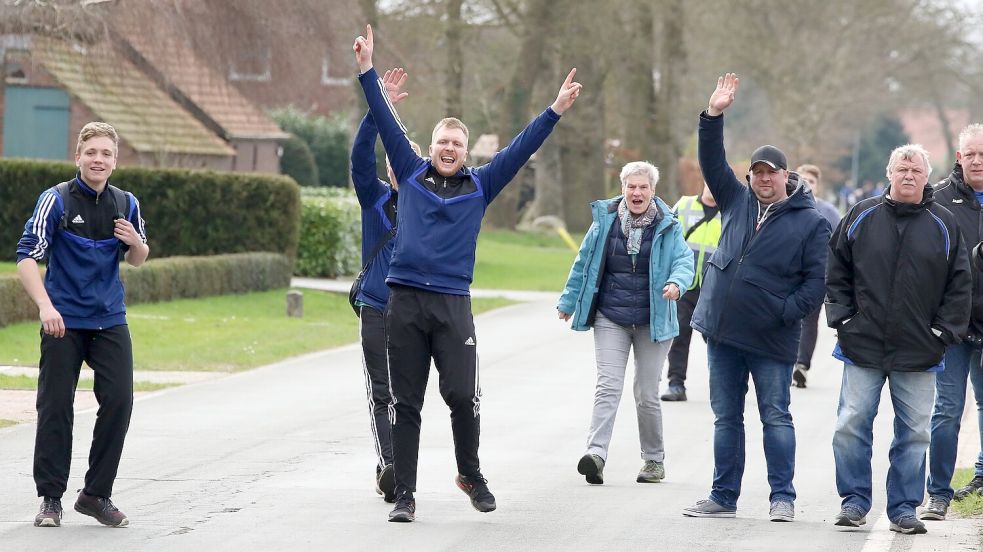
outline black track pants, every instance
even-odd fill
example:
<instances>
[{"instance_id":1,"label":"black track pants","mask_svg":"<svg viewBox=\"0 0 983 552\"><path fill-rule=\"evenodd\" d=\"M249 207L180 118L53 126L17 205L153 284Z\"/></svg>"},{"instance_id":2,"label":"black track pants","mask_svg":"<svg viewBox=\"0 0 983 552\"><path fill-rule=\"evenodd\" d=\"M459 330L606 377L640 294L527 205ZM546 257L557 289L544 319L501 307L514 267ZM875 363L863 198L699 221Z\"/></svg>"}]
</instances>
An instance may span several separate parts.
<instances>
[{"instance_id":1,"label":"black track pants","mask_svg":"<svg viewBox=\"0 0 983 552\"><path fill-rule=\"evenodd\" d=\"M677 312L679 324L679 335L673 339L667 358L668 362L667 378L670 385L684 386L688 369L688 357L693 330L690 323L700 295L701 287L690 290L686 291L677 303Z\"/></svg>"},{"instance_id":2,"label":"black track pants","mask_svg":"<svg viewBox=\"0 0 983 552\"><path fill-rule=\"evenodd\" d=\"M393 393L393 413L392 428L396 492L415 491L422 409L432 357L438 373L440 393L450 410L458 473L469 477L480 476L478 455L480 390L474 327L469 297L435 293L404 286L393 286L386 313L391 388Z\"/></svg>"},{"instance_id":3,"label":"black track pants","mask_svg":"<svg viewBox=\"0 0 983 552\"><path fill-rule=\"evenodd\" d=\"M38 496L60 498L67 488L71 459L74 415L73 402L82 362L86 362L94 371L94 392L99 405L89 457L89 468L85 477L85 493L110 498L132 412L133 396L133 367L131 342L127 324L101 330L66 330L65 337L57 338L42 333L40 367L36 408L38 417L34 463L34 475Z\"/></svg>"},{"instance_id":4,"label":"black track pants","mask_svg":"<svg viewBox=\"0 0 983 552\"><path fill-rule=\"evenodd\" d=\"M388 361L386 351L385 323L383 313L370 306L362 306L360 317L360 331L367 398L370 412L370 424L378 467L392 464L393 460L390 419L388 410L391 399L389 387Z\"/></svg>"}]
</instances>

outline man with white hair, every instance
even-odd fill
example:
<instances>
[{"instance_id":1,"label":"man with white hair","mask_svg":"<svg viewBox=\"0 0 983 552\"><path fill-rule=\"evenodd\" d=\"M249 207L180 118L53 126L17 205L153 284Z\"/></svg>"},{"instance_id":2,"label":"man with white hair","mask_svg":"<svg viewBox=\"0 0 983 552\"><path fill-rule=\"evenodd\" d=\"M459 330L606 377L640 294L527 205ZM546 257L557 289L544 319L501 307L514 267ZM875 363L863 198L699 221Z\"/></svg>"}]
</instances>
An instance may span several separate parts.
<instances>
[{"instance_id":1,"label":"man with white hair","mask_svg":"<svg viewBox=\"0 0 983 552\"><path fill-rule=\"evenodd\" d=\"M975 465L974 477L966 486L954 491L951 485L955 464L961 420L965 406L967 379L972 381L978 412L983 420L983 368L981 364L981 349L983 345L983 274L974 270L973 277L971 318L966 334L962 336L962 342L953 343L945 351L945 369L936 375L936 397L931 426L931 440L929 451L928 505L919 517L925 520L944 520L951 500L959 500L983 490L983 451L979 456ZM967 248L974 248L983 238L983 125L973 124L965 128L959 135L955 164L951 174L937 185L934 194L935 201L952 212L962 234Z\"/></svg>"},{"instance_id":2,"label":"man with white hair","mask_svg":"<svg viewBox=\"0 0 983 552\"><path fill-rule=\"evenodd\" d=\"M942 370L946 347L958 343L966 331L969 320L972 283L966 247L955 215L937 203L928 181L931 168L926 151L919 145L907 144L892 151L886 170L890 185L885 194L859 202L838 225L829 243L826 314L829 326L837 330L838 342L833 355L844 363L837 422L833 440L837 490L843 500L834 524L853 528L865 524L872 500L871 465L873 423L884 383L888 381L895 416L887 483L887 511L892 531L908 534L926 533L925 525L915 517L915 508L922 502L925 490L925 453L929 443L929 424L935 392L936 372Z\"/></svg>"}]
</instances>

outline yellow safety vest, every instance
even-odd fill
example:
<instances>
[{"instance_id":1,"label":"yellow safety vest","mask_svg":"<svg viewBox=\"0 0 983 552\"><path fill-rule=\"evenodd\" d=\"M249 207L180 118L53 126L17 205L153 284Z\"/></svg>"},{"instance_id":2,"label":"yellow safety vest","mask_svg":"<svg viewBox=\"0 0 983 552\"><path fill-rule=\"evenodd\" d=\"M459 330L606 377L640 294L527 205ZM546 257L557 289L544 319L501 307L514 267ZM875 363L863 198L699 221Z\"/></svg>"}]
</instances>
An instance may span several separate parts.
<instances>
[{"instance_id":1,"label":"yellow safety vest","mask_svg":"<svg viewBox=\"0 0 983 552\"><path fill-rule=\"evenodd\" d=\"M703 269L706 259L716 250L721 235L722 225L720 211L710 220L698 225L690 234L689 230L704 218L703 206L698 200L698 196L684 196L677 203L674 209L682 226L684 236L688 233L687 243L694 252L695 258L696 275L690 289L702 286Z\"/></svg>"}]
</instances>

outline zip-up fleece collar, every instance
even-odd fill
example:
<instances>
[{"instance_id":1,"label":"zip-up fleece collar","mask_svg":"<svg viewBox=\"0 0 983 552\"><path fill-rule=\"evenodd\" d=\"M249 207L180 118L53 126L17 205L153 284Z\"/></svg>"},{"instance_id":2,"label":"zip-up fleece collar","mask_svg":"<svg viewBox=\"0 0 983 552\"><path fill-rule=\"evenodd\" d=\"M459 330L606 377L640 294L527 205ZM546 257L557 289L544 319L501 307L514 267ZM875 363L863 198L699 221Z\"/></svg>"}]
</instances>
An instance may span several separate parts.
<instances>
[{"instance_id":1,"label":"zip-up fleece collar","mask_svg":"<svg viewBox=\"0 0 983 552\"><path fill-rule=\"evenodd\" d=\"M80 173L77 173L74 179L77 184L78 188L86 194L90 196L96 197L100 195L100 193L96 191L87 184L81 177ZM108 179L103 190L104 193L108 188L109 184Z\"/></svg>"}]
</instances>

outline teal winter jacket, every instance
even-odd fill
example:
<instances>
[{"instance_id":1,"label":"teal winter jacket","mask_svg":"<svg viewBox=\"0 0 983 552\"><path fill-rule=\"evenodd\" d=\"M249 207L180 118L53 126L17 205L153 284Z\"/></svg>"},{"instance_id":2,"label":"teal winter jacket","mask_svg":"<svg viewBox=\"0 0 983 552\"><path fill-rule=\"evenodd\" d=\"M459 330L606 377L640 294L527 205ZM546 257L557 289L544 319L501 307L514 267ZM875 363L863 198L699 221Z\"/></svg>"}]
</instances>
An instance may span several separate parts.
<instances>
[{"instance_id":1,"label":"teal winter jacket","mask_svg":"<svg viewBox=\"0 0 983 552\"><path fill-rule=\"evenodd\" d=\"M663 341L676 337L679 332L675 301L664 299L662 295L664 286L671 282L676 284L683 294L691 284L694 276L694 263L692 250L686 244L680 223L667 204L656 196L655 201L663 215L657 224L652 242L649 271L650 331L653 341ZM593 222L585 236L557 306L560 312L572 314L572 329L585 332L593 325L597 293L599 288L606 240L617 216L617 208L623 196L605 200L599 200L591 203Z\"/></svg>"}]
</instances>

